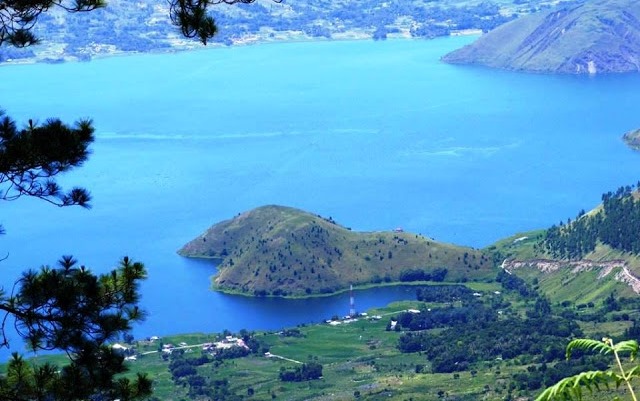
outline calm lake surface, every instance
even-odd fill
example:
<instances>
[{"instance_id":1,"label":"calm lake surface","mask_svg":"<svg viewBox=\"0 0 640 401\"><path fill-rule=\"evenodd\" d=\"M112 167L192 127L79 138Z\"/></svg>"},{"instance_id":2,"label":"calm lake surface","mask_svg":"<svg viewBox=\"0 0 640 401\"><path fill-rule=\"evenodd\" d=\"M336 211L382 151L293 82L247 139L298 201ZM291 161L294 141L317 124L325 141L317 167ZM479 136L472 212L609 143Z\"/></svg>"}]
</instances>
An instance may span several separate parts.
<instances>
[{"instance_id":1,"label":"calm lake surface","mask_svg":"<svg viewBox=\"0 0 640 401\"><path fill-rule=\"evenodd\" d=\"M8 233L0 239L0 251L10 257L0 264L2 284L9 287L23 270L53 263L63 254L72 254L96 271L105 271L125 255L144 262L150 274L143 288L143 305L149 312L149 319L135 330L138 336L229 329L276 329L348 312L348 295L308 300L260 300L211 292L209 278L215 270L212 263L182 259L174 251L212 224L263 204L290 205L330 217L355 230L386 230L399 227L444 241L479 247L519 231L545 227L597 205L602 193L640 179L640 156L627 149L620 138L624 132L639 127L640 75L597 77L530 75L442 64L438 58L472 40L468 37L420 41L286 43L179 53L106 58L82 64L0 66L0 106L20 122L58 117L68 121L91 116L98 132L89 163L61 179L63 184L88 186L94 196L93 209L58 208L30 199L3 203L0 218ZM413 290L401 287L357 292L359 310L414 296Z\"/></svg>"}]
</instances>

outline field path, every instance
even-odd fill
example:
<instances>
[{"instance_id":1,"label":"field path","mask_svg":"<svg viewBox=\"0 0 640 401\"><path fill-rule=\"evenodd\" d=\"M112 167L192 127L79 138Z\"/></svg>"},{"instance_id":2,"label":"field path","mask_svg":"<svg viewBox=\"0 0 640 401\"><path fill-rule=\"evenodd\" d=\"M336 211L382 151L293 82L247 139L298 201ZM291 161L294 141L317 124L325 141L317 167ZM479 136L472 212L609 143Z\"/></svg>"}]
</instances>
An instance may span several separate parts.
<instances>
[{"instance_id":1,"label":"field path","mask_svg":"<svg viewBox=\"0 0 640 401\"><path fill-rule=\"evenodd\" d=\"M268 358L276 358L288 361L299 364L303 364L303 362L288 358L278 355L273 354L269 352L268 352L264 355Z\"/></svg>"}]
</instances>

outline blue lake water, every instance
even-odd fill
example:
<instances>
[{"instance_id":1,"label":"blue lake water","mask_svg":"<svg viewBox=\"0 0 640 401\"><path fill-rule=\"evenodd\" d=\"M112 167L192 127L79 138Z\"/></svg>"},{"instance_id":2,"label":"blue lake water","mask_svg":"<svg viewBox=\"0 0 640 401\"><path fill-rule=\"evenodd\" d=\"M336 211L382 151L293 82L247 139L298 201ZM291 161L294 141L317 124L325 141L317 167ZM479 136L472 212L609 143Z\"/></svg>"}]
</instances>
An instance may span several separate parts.
<instances>
[{"instance_id":1,"label":"blue lake water","mask_svg":"<svg viewBox=\"0 0 640 401\"><path fill-rule=\"evenodd\" d=\"M263 204L285 204L328 216L355 230L388 230L397 226L444 241L479 247L519 231L545 227L598 204L601 193L640 179L640 158L619 139L624 132L640 126L636 105L640 104L640 74L593 77L531 75L442 64L438 58L473 39L468 37L420 41L286 43L178 53L113 57L80 64L0 66L0 106L21 122L57 116L68 122L90 115L96 124L97 138L91 159L80 169L64 176L62 184L87 186L94 196L93 209L59 208L31 199L3 203L0 218L8 233L0 239L0 251L10 255L1 265L1 284L10 285L23 269L54 263L62 254L71 254L98 272L112 267L123 254L146 263L150 275L143 288L143 304L150 313L148 321L136 328L136 335L147 335L243 328L270 329L318 320L348 311L348 295L304 301L266 300L224 295L209 291L209 276L215 271L211 263L180 258L174 251L212 224ZM356 299L361 309L412 296L409 288L360 291Z\"/></svg>"}]
</instances>

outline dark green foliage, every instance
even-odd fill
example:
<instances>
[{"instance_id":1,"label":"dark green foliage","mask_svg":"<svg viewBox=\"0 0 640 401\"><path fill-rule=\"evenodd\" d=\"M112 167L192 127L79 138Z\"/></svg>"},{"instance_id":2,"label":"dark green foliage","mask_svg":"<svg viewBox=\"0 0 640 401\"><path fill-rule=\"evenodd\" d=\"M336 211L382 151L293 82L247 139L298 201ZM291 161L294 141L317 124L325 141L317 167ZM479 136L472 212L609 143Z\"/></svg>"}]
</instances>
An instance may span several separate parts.
<instances>
[{"instance_id":1,"label":"dark green foliage","mask_svg":"<svg viewBox=\"0 0 640 401\"><path fill-rule=\"evenodd\" d=\"M415 313L405 312L398 315L397 320L397 324L400 328L412 331L425 330L434 328L447 327L477 323L479 321L492 321L497 319L497 314L492 309L485 307L481 302L471 302L458 307L434 308L430 310L424 310L420 313Z\"/></svg>"},{"instance_id":2,"label":"dark green foliage","mask_svg":"<svg viewBox=\"0 0 640 401\"><path fill-rule=\"evenodd\" d=\"M552 385L565 377L572 376L584 371L603 370L608 369L608 362L601 356L583 356L571 361L562 360L554 364L549 364L544 363L537 367L532 365L527 368L527 372L518 373L513 375L514 386L520 390L536 390L542 387L547 387Z\"/></svg>"},{"instance_id":3,"label":"dark green foliage","mask_svg":"<svg viewBox=\"0 0 640 401\"><path fill-rule=\"evenodd\" d=\"M432 270L418 269L408 269L404 270L400 273L399 280L403 282L424 281L428 281L443 282L448 272L447 268L436 268Z\"/></svg>"},{"instance_id":4,"label":"dark green foliage","mask_svg":"<svg viewBox=\"0 0 640 401\"><path fill-rule=\"evenodd\" d=\"M303 335L299 328L294 328L290 329L284 329L281 333L280 335L283 337L295 337L297 338L304 337L304 333Z\"/></svg>"},{"instance_id":5,"label":"dark green foliage","mask_svg":"<svg viewBox=\"0 0 640 401\"><path fill-rule=\"evenodd\" d=\"M17 47L23 47L38 43L38 40L31 31L41 13L47 11L53 6L58 6L70 12L90 11L105 6L104 0L78 0L71 2L59 0L39 0L35 1L25 0L2 0L0 3L0 46L7 44Z\"/></svg>"},{"instance_id":6,"label":"dark green foliage","mask_svg":"<svg viewBox=\"0 0 640 401\"><path fill-rule=\"evenodd\" d=\"M133 381L115 376L127 371L123 355L113 350L107 345L129 331L133 322L141 321L144 315L137 305L139 300L139 282L146 277L144 266L125 257L118 268L107 274L97 276L84 266L76 267L76 261L68 255L61 259L59 268L44 267L39 271L27 271L17 283L14 294L9 297L3 295L0 301L0 310L15 320L15 327L31 349L38 350L55 350L64 351L70 359L69 364L60 368L49 365L36 366L26 362L18 354L13 354L6 374L0 378L0 399L27 400L37 399L58 400L115 399L129 400L147 396L151 393L151 381L142 374ZM8 345L4 336L4 346Z\"/></svg>"},{"instance_id":7,"label":"dark green foliage","mask_svg":"<svg viewBox=\"0 0 640 401\"><path fill-rule=\"evenodd\" d=\"M182 350L173 350L170 356L171 360L168 367L175 386L189 386L188 394L192 397L204 396L219 400L227 400L241 398L229 391L228 381L212 381L200 375L203 370L198 371L198 367L207 364L212 364L214 368L218 368L224 364L226 360L248 356L251 353L258 353L263 347L259 340L246 331L241 329L240 335L244 342L248 348L240 346L232 346L228 348L218 349L209 349L208 353L203 353L200 357L194 358L187 358ZM225 331L224 336L231 336L231 332Z\"/></svg>"},{"instance_id":8,"label":"dark green foliage","mask_svg":"<svg viewBox=\"0 0 640 401\"><path fill-rule=\"evenodd\" d=\"M237 395L232 392L229 385L229 382L226 378L221 380L213 380L207 392L203 393L210 399L218 401L232 401L241 400L244 398Z\"/></svg>"},{"instance_id":9,"label":"dark green foliage","mask_svg":"<svg viewBox=\"0 0 640 401\"><path fill-rule=\"evenodd\" d=\"M305 381L314 380L318 379L322 377L322 365L316 362L308 362L297 368L293 370L284 370L280 372L280 379L283 381L291 381L298 382Z\"/></svg>"},{"instance_id":10,"label":"dark green foliage","mask_svg":"<svg viewBox=\"0 0 640 401\"><path fill-rule=\"evenodd\" d=\"M174 381L177 384L181 383L181 379L193 375L197 375L196 367L213 362L212 358L205 354L197 358L185 358L183 353L172 352L171 357L171 361L169 364L169 370Z\"/></svg>"},{"instance_id":11,"label":"dark green foliage","mask_svg":"<svg viewBox=\"0 0 640 401\"><path fill-rule=\"evenodd\" d=\"M207 14L207 7L211 2L204 0L169 0L170 8L170 16L172 23L180 28L182 33L185 37L192 38L197 37L202 43L206 45L207 41L215 35L217 31L217 27L213 18ZM252 2L255 0L239 0L231 1L227 3L242 2Z\"/></svg>"},{"instance_id":12,"label":"dark green foliage","mask_svg":"<svg viewBox=\"0 0 640 401\"><path fill-rule=\"evenodd\" d=\"M614 295L614 293L612 293L603 301L604 311L607 312L618 311L622 308L621 307Z\"/></svg>"},{"instance_id":13,"label":"dark green foliage","mask_svg":"<svg viewBox=\"0 0 640 401\"><path fill-rule=\"evenodd\" d=\"M424 309L419 313L402 313L397 316L396 329L410 331L399 338L398 348L403 352L423 352L431 362L431 368L434 373L444 373L467 370L474 363L498 358L511 359L521 356L526 356L537 362L551 362L564 358L564 345L567 339L581 334L579 327L572 319L552 315L552 310L548 300L539 296L520 279L505 272L500 272L496 281L501 282L505 291L514 291L518 296L534 300L523 317L518 314L504 313L503 308L508 305L498 293L483 302L483 298L453 286L449 289L427 287L418 291L418 295L427 294L422 298L435 299L441 296L445 302L460 301L445 307ZM440 327L442 331L429 331Z\"/></svg>"},{"instance_id":14,"label":"dark green foliage","mask_svg":"<svg viewBox=\"0 0 640 401\"><path fill-rule=\"evenodd\" d=\"M594 250L598 241L620 251L635 253L640 253L640 236L637 235L637 231L640 226L640 202L635 199L633 192L634 186L626 186L618 189L615 193L609 192L602 196L602 210L590 215L585 215L583 211L578 215L574 221L569 220L566 224L555 225L548 229L540 246L556 258L577 259L581 258L586 254Z\"/></svg>"},{"instance_id":15,"label":"dark green foliage","mask_svg":"<svg viewBox=\"0 0 640 401\"><path fill-rule=\"evenodd\" d=\"M172 375L173 380L176 381L184 377L197 374L197 372L194 366L189 363L187 363L183 360L178 363L172 362L169 367Z\"/></svg>"},{"instance_id":16,"label":"dark green foliage","mask_svg":"<svg viewBox=\"0 0 640 401\"><path fill-rule=\"evenodd\" d=\"M503 318L484 321L479 319L466 323L460 322L438 333L421 332L404 334L399 341L399 349L404 352L412 352L423 351L432 364L432 372L441 373L466 370L475 362L499 358L510 359L521 356L528 356L537 362L552 362L564 358L564 346L567 339L580 334L580 329L576 323L566 319L548 316L544 318L522 318L515 316L508 316Z\"/></svg>"},{"instance_id":17,"label":"dark green foliage","mask_svg":"<svg viewBox=\"0 0 640 401\"><path fill-rule=\"evenodd\" d=\"M503 289L507 291L514 291L518 293L521 297L526 298L530 298L538 296L533 289L522 279L513 274L508 273L502 269L496 277L496 281L501 283Z\"/></svg>"},{"instance_id":18,"label":"dark green foliage","mask_svg":"<svg viewBox=\"0 0 640 401\"><path fill-rule=\"evenodd\" d=\"M623 337L626 338L633 339L631 340L636 340L640 339L640 325L639 323L636 319L633 323L633 326L630 327L626 329Z\"/></svg>"},{"instance_id":19,"label":"dark green foliage","mask_svg":"<svg viewBox=\"0 0 640 401\"><path fill-rule=\"evenodd\" d=\"M467 301L473 299L473 291L469 288L463 285L435 285L418 288L416 291L417 300L425 302L451 302L461 300L465 300Z\"/></svg>"},{"instance_id":20,"label":"dark green foliage","mask_svg":"<svg viewBox=\"0 0 640 401\"><path fill-rule=\"evenodd\" d=\"M0 196L1 200L14 200L22 196L36 197L59 206L79 205L89 207L90 195L85 189L75 188L65 193L56 183L55 176L82 165L87 159L90 152L88 148L94 139L94 129L90 120L80 120L72 128L57 119L50 119L41 125L35 124L30 120L26 128L18 129L16 122L6 115L0 109L0 185L4 186Z\"/></svg>"},{"instance_id":21,"label":"dark green foliage","mask_svg":"<svg viewBox=\"0 0 640 401\"><path fill-rule=\"evenodd\" d=\"M551 306L548 300L542 297L538 297L535 301L533 310L527 310L526 313L527 317L533 318L537 318L546 316L551 314Z\"/></svg>"},{"instance_id":22,"label":"dark green foliage","mask_svg":"<svg viewBox=\"0 0 640 401\"><path fill-rule=\"evenodd\" d=\"M215 354L215 360L221 360L239 358L246 356L250 354L250 350L243 347L235 346L230 348L222 349L218 350Z\"/></svg>"},{"instance_id":23,"label":"dark green foliage","mask_svg":"<svg viewBox=\"0 0 640 401\"><path fill-rule=\"evenodd\" d=\"M610 368L607 363L601 364L602 369L584 371L580 371L573 375L562 379L550 386L537 396L536 401L569 400L582 400L587 390L591 395L596 391L611 391L615 385L616 391L623 385L633 400L637 400L632 384L633 377L637 377L638 366L631 367L624 359L628 357L630 362L635 361L639 348L636 340L624 340L617 343L609 337L603 337L600 341L587 338L578 338L571 341L566 348L566 358L575 357L576 352L596 354L609 356L609 361L614 363ZM616 395L613 399L620 400L620 396Z\"/></svg>"},{"instance_id":24,"label":"dark green foliage","mask_svg":"<svg viewBox=\"0 0 640 401\"><path fill-rule=\"evenodd\" d=\"M212 380L209 378L201 375L202 371L199 373L197 368L206 364L213 363L215 369L223 364L222 358L215 357L205 354L196 358L186 358L184 353L174 351L171 355L171 361L169 365L169 369L173 381L176 386L188 387L188 394L191 399L202 397L206 399L213 399L221 401L241 399L243 398L234 394L230 390L228 380ZM236 349L241 347L232 347Z\"/></svg>"}]
</instances>

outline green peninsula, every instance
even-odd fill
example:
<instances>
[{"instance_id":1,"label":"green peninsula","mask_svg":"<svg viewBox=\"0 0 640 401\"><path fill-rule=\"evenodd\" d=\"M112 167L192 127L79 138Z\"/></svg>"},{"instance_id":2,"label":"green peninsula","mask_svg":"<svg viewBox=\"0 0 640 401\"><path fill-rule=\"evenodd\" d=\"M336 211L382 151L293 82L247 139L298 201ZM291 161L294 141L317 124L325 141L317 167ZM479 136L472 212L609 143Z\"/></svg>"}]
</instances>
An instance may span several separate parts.
<instances>
[{"instance_id":1,"label":"green peninsula","mask_svg":"<svg viewBox=\"0 0 640 401\"><path fill-rule=\"evenodd\" d=\"M483 36L474 43L446 55L442 61L457 64L475 64L504 69L530 72L584 74L633 72L640 70L640 3L630 0L590 0L583 2L561 3L555 8L523 17L503 25Z\"/></svg>"},{"instance_id":2,"label":"green peninsula","mask_svg":"<svg viewBox=\"0 0 640 401\"><path fill-rule=\"evenodd\" d=\"M377 232L355 232L338 224L330 218L325 218L293 208L273 205L257 208L215 225L180 249L178 253L186 257L212 258L220 261L214 283L216 289L249 295L295 297L334 293L348 289L350 285L359 286L403 282L426 281L454 281L480 279L495 276L494 263L483 251L438 242L420 235L404 232L400 229Z\"/></svg>"}]
</instances>

